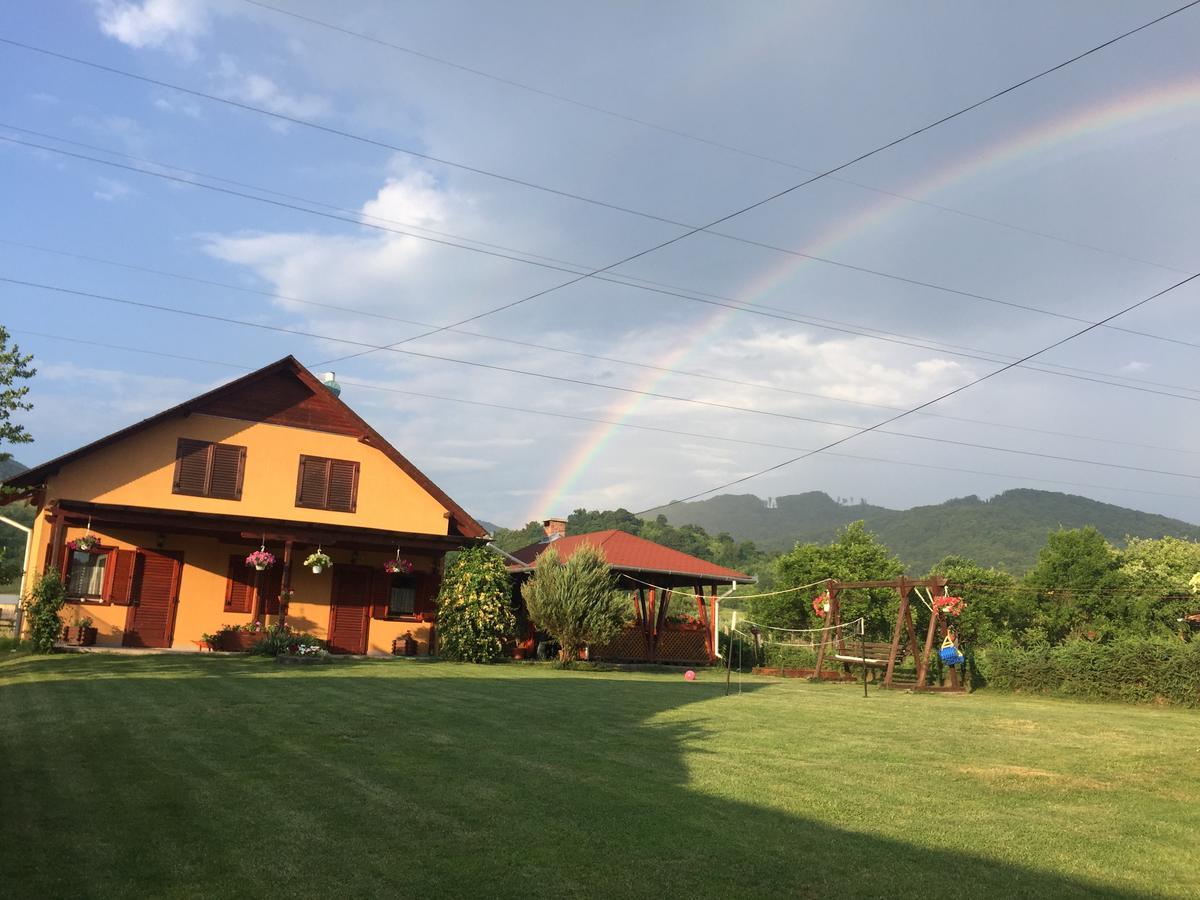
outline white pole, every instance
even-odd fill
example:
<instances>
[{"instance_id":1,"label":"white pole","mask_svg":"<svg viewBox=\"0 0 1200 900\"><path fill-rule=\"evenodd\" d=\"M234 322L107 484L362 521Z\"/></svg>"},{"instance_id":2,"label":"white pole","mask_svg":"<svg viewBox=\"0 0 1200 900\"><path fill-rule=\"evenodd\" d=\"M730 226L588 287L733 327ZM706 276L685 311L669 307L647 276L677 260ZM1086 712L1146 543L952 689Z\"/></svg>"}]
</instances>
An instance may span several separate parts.
<instances>
[{"instance_id":1,"label":"white pole","mask_svg":"<svg viewBox=\"0 0 1200 900\"><path fill-rule=\"evenodd\" d=\"M24 597L28 572L31 543L32 528L4 516L0 516L0 521L24 532L25 536L25 546L19 590L19 595L14 618L14 637L20 640L22 620L22 601Z\"/></svg>"}]
</instances>

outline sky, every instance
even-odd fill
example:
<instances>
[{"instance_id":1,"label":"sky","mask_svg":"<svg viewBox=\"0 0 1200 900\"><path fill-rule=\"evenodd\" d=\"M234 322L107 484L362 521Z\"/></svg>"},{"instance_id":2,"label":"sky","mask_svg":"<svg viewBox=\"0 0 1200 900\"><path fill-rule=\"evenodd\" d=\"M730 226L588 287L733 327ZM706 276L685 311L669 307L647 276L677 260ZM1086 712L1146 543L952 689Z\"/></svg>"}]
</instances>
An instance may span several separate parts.
<instances>
[{"instance_id":1,"label":"sky","mask_svg":"<svg viewBox=\"0 0 1200 900\"><path fill-rule=\"evenodd\" d=\"M1195 239L1200 207L1200 7L1186 11L922 134L694 235L688 232L784 191L1177 7L1182 2L619 2L402 3L389 0L11 0L0 8L0 37L61 56L0 42L0 302L0 321L38 366L24 422L36 440L14 455L32 466L288 354L344 384L342 397L473 515L508 527L581 507L647 509L754 474L966 384L1200 271ZM769 497L812 491L900 508L1021 487L1061 490L1200 523L1199 279L1043 355L893 424L729 489ZM669 246L581 278L676 237ZM140 81L60 56L143 76Z\"/></svg>"}]
</instances>

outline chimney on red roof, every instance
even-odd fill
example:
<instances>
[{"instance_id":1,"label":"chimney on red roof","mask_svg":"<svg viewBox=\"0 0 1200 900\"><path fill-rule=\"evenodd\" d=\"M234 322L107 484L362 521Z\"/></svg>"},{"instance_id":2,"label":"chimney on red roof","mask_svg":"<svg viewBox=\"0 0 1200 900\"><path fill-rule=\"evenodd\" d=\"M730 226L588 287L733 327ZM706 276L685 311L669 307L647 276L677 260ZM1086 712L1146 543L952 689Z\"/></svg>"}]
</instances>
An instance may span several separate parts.
<instances>
[{"instance_id":1,"label":"chimney on red roof","mask_svg":"<svg viewBox=\"0 0 1200 900\"><path fill-rule=\"evenodd\" d=\"M543 527L545 534L545 541L552 541L565 536L567 529L567 520L560 518L550 518L542 522Z\"/></svg>"}]
</instances>

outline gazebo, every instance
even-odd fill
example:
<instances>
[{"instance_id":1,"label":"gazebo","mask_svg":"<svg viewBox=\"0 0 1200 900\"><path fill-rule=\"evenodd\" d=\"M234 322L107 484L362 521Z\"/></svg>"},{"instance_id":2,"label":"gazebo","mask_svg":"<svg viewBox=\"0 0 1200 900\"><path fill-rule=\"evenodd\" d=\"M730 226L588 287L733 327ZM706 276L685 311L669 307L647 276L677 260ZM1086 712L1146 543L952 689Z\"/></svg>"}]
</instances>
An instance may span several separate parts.
<instances>
[{"instance_id":1,"label":"gazebo","mask_svg":"<svg viewBox=\"0 0 1200 900\"><path fill-rule=\"evenodd\" d=\"M516 584L516 598L523 635L519 648L526 656L534 651L538 637L524 613L524 604L520 597L520 586L533 572L539 555L553 546L563 560L568 558L585 543L602 549L617 580L618 588L629 593L632 610L631 621L614 640L604 645L589 647L589 659L628 662L655 662L708 665L717 659L716 631L719 600L718 589L757 581L754 577L616 529L566 536L564 520L547 520L546 539L509 554L509 570Z\"/></svg>"}]
</instances>

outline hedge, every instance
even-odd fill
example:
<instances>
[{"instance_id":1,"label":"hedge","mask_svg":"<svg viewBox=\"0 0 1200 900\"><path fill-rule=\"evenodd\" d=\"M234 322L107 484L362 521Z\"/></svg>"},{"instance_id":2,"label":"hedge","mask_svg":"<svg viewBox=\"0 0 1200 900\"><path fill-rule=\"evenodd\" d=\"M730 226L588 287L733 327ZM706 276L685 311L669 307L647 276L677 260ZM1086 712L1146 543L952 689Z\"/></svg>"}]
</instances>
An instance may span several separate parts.
<instances>
[{"instance_id":1,"label":"hedge","mask_svg":"<svg viewBox=\"0 0 1200 900\"><path fill-rule=\"evenodd\" d=\"M988 687L1004 690L1043 693L1080 698L1138 703L1155 703L1200 708L1200 642L1185 643L1166 639L1124 639L1109 643L1075 640L1053 647L1043 645L1023 648L1000 642L978 653L978 667Z\"/></svg>"}]
</instances>

